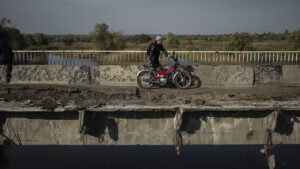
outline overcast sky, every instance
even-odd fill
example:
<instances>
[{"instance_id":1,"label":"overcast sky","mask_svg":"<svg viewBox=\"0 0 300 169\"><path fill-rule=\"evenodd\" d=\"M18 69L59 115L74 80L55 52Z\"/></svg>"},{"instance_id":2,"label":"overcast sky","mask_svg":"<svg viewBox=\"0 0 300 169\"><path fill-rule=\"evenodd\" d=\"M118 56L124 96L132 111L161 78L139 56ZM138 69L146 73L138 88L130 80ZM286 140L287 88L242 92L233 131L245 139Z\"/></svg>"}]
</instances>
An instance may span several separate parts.
<instances>
[{"instance_id":1,"label":"overcast sky","mask_svg":"<svg viewBox=\"0 0 300 169\"><path fill-rule=\"evenodd\" d=\"M165 34L168 32L172 32L176 34L218 34L238 32L256 32L260 33L269 31L278 33L282 32L286 29L293 31L300 28L300 0L0 0L0 17L5 16L11 20L13 25L25 33L33 33L40 32L48 34L64 34L68 33L77 34L86 34L93 30L93 26L97 23L107 23L112 31L123 31L124 34L138 34L142 33L153 34Z\"/></svg>"}]
</instances>

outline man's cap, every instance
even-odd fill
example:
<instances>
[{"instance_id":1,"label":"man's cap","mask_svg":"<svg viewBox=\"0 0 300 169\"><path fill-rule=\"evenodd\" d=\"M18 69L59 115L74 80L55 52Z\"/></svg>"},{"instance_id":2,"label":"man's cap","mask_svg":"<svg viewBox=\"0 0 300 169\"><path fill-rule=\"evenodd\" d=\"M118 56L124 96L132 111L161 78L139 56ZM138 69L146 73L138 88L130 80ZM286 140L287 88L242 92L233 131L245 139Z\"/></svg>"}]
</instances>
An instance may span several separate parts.
<instances>
[{"instance_id":1,"label":"man's cap","mask_svg":"<svg viewBox=\"0 0 300 169\"><path fill-rule=\"evenodd\" d=\"M161 40L162 40L161 36L156 36L156 41Z\"/></svg>"}]
</instances>

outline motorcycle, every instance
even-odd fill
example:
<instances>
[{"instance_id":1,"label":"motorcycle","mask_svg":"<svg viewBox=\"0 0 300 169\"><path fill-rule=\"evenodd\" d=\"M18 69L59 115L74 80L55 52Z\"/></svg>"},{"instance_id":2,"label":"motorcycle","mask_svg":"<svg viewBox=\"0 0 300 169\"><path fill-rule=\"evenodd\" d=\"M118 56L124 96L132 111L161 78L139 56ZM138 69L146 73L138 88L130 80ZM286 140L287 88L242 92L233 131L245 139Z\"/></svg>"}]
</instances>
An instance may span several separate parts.
<instances>
[{"instance_id":1,"label":"motorcycle","mask_svg":"<svg viewBox=\"0 0 300 169\"><path fill-rule=\"evenodd\" d=\"M148 89L155 85L158 86L165 86L168 84L174 84L176 87L184 89L191 87L192 79L190 72L186 71L184 66L180 65L178 58L174 57L175 53L173 52L172 56L170 58L173 62L169 69L160 71L151 71L151 67L148 65L138 66L139 72L138 70L137 77L137 82L140 87L146 89ZM150 76L150 71L152 74L151 79Z\"/></svg>"}]
</instances>

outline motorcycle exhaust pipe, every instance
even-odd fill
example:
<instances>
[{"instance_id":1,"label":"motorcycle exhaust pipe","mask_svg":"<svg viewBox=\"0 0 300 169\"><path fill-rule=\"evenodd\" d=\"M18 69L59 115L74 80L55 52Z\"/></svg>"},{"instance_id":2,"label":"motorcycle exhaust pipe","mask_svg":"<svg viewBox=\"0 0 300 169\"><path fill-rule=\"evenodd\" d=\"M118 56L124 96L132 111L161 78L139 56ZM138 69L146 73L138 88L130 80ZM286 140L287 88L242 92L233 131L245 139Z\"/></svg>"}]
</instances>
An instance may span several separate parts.
<instances>
[{"instance_id":1,"label":"motorcycle exhaust pipe","mask_svg":"<svg viewBox=\"0 0 300 169\"><path fill-rule=\"evenodd\" d=\"M155 84L160 84L160 81L158 80L154 81L147 79L146 79L143 81Z\"/></svg>"}]
</instances>

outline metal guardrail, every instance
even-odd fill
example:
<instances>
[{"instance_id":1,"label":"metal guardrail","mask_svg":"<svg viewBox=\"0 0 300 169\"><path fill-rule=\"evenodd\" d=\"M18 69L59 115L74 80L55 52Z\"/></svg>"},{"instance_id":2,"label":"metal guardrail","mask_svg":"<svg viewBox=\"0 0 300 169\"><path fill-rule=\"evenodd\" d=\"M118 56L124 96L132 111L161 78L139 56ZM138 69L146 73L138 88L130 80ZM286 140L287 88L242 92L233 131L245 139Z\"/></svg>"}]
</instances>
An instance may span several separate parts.
<instances>
[{"instance_id":1,"label":"metal guardrail","mask_svg":"<svg viewBox=\"0 0 300 169\"><path fill-rule=\"evenodd\" d=\"M77 66L86 65L90 66L99 65L128 65L145 64L148 60L148 56L146 55L146 51L131 51L87 50L56 50L54 51L14 51L14 64L50 64L73 66ZM175 55L183 64L190 65L243 65L287 65L285 64L295 65L299 64L300 55L300 51L229 51L175 51ZM164 57L160 57L161 62L167 62L168 58Z\"/></svg>"}]
</instances>

